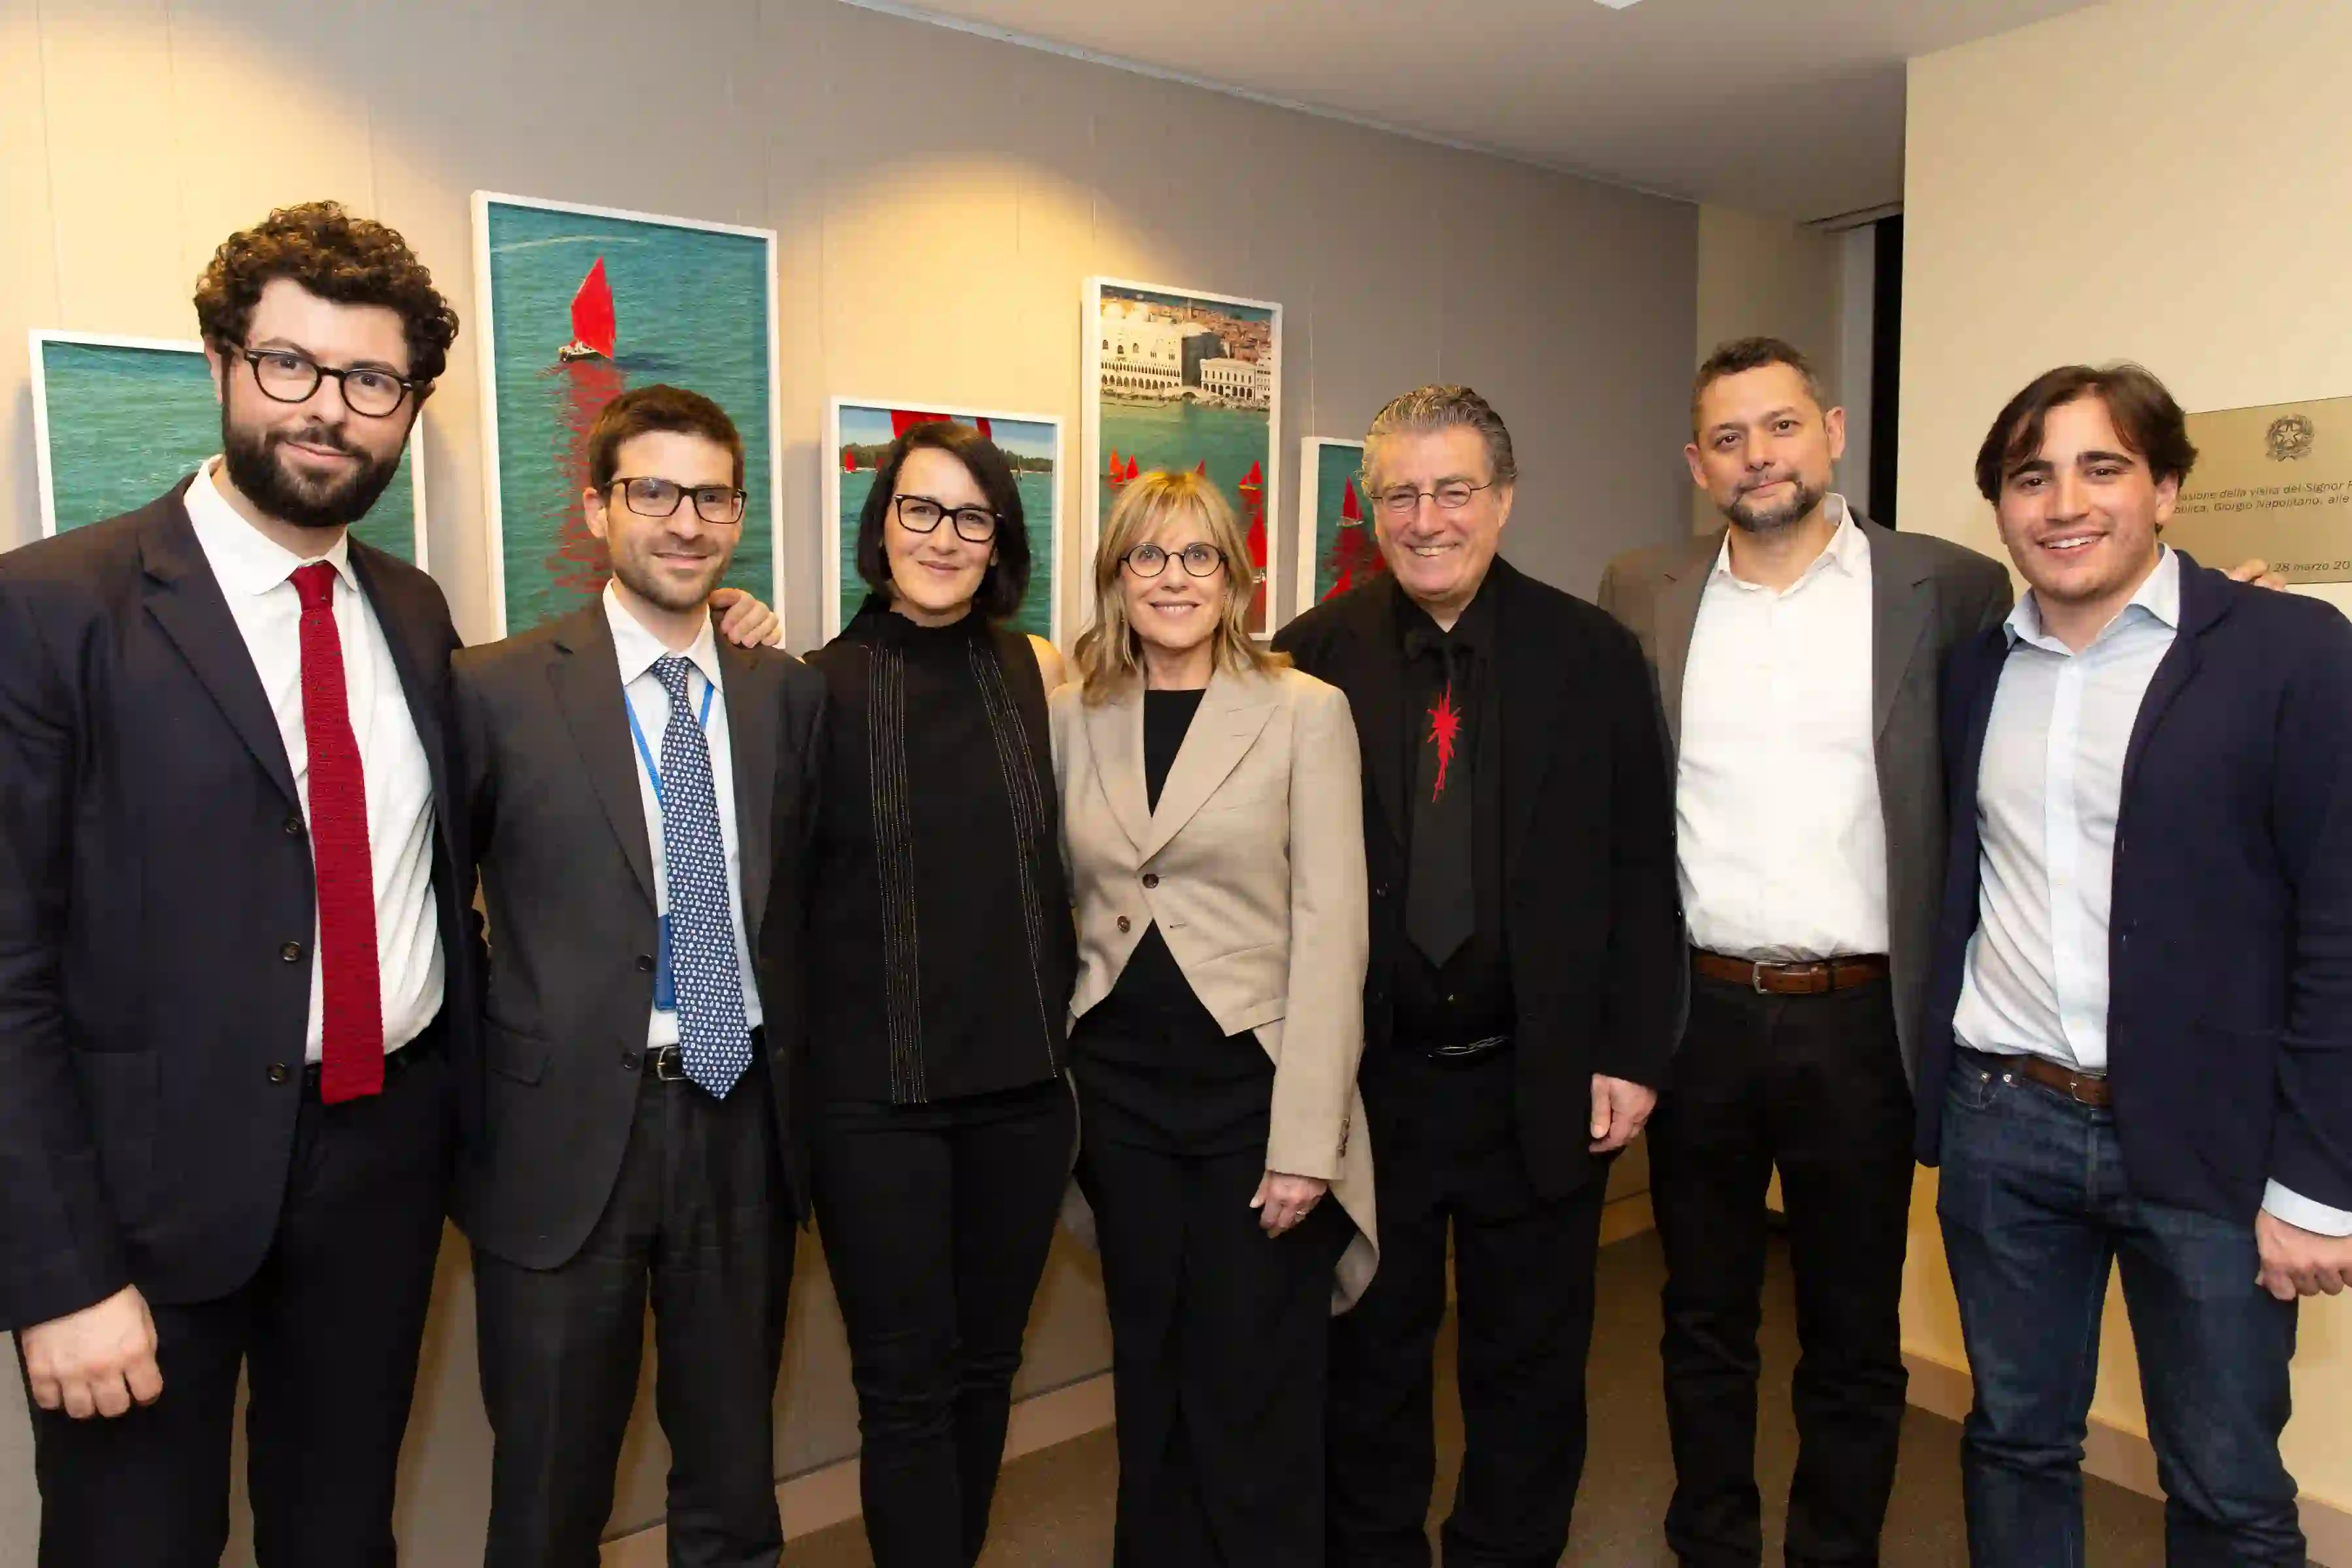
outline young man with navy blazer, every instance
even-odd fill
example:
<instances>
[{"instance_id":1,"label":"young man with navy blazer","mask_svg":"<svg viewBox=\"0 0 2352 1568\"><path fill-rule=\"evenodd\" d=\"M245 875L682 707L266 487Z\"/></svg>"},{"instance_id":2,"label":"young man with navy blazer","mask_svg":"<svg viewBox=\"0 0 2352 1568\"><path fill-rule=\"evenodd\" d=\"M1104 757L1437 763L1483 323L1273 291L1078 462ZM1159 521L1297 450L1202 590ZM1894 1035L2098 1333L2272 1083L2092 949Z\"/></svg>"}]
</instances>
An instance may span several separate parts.
<instances>
[{"instance_id":1,"label":"young man with navy blazer","mask_svg":"<svg viewBox=\"0 0 2352 1568\"><path fill-rule=\"evenodd\" d=\"M2352 1281L2352 622L2327 605L2236 584L2160 542L2195 456L2179 406L2152 374L2128 364L2047 372L2009 402L1981 447L1976 477L2029 591L2006 624L1955 652L1944 689L1951 854L1920 1075L1919 1157L1944 1168L1937 1204L1977 1394L1964 1436L1963 1473L1972 1561L1998 1564L2083 1561L2080 1465L2108 1269L2119 1258L2167 1507L2169 1563L2302 1563L2295 1485L2280 1460L2299 1297Z\"/></svg>"}]
</instances>

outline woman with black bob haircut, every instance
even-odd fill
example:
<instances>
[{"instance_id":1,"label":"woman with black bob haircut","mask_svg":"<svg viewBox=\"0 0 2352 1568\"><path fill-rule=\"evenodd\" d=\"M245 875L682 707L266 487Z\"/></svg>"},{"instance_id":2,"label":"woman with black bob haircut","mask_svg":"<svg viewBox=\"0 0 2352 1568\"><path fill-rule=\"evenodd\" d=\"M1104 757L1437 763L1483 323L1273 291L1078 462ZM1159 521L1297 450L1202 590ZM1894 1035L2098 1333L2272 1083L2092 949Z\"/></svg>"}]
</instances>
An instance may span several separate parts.
<instances>
[{"instance_id":1,"label":"woman with black bob haircut","mask_svg":"<svg viewBox=\"0 0 2352 1568\"><path fill-rule=\"evenodd\" d=\"M828 680L829 706L810 942L809 1097L815 1214L846 1327L861 1413L863 1516L877 1568L971 1568L984 1540L1029 1310L1046 1257L1076 1137L1065 1037L1076 958L1045 705L1063 667L1052 646L1001 626L1024 599L1031 566L1023 506L1008 459L975 429L936 422L911 428L892 445L861 517L856 557L872 593L840 636L811 658Z\"/></svg>"}]
</instances>

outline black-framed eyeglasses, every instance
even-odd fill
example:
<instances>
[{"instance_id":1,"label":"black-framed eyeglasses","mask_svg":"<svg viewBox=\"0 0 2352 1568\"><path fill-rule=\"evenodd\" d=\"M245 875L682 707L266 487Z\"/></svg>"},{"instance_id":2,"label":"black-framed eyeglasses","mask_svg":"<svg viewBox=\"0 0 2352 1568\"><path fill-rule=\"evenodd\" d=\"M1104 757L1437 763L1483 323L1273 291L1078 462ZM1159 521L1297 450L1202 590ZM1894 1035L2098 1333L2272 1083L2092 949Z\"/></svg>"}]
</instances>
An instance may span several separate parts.
<instances>
[{"instance_id":1,"label":"black-framed eyeglasses","mask_svg":"<svg viewBox=\"0 0 2352 1568\"><path fill-rule=\"evenodd\" d=\"M1205 578L1213 574L1226 563L1225 552L1214 546L1195 542L1172 553L1156 543L1139 544L1120 557L1127 569L1139 578L1157 578L1164 573L1171 558L1181 560L1187 574L1194 578Z\"/></svg>"},{"instance_id":2,"label":"black-framed eyeglasses","mask_svg":"<svg viewBox=\"0 0 2352 1568\"><path fill-rule=\"evenodd\" d=\"M1374 499L1379 510L1393 518L1405 519L1417 514L1423 497L1432 498L1442 510L1458 510L1468 504L1475 495L1494 486L1494 480L1475 485L1462 479L1445 480L1428 491L1401 486L1378 492Z\"/></svg>"},{"instance_id":3,"label":"black-framed eyeglasses","mask_svg":"<svg viewBox=\"0 0 2352 1568\"><path fill-rule=\"evenodd\" d=\"M660 477L616 477L610 485L620 489L628 510L649 519L673 517L685 497L691 496L697 514L706 522L724 525L741 521L747 493L737 487L711 485L690 487Z\"/></svg>"},{"instance_id":4,"label":"black-framed eyeglasses","mask_svg":"<svg viewBox=\"0 0 2352 1568\"><path fill-rule=\"evenodd\" d=\"M390 417L414 391L417 383L379 367L359 366L340 369L322 365L299 351L288 349L256 350L240 347L239 355L251 366L259 390L277 402L299 405L310 399L325 377L338 380L345 405L354 414L375 418Z\"/></svg>"},{"instance_id":5,"label":"black-framed eyeglasses","mask_svg":"<svg viewBox=\"0 0 2352 1568\"><path fill-rule=\"evenodd\" d=\"M911 532L929 534L936 531L943 518L952 518L955 534L966 542L982 543L993 540L999 515L991 509L974 506L950 508L933 498L899 492L892 497L898 522Z\"/></svg>"}]
</instances>

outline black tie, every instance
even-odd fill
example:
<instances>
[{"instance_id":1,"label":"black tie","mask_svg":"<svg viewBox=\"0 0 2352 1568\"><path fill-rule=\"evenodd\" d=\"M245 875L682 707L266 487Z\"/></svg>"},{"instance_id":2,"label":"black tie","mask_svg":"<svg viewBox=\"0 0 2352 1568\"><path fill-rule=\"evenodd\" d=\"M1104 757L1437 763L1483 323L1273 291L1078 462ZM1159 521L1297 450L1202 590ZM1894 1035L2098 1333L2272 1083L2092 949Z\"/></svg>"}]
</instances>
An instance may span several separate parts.
<instances>
[{"instance_id":1,"label":"black tie","mask_svg":"<svg viewBox=\"0 0 2352 1568\"><path fill-rule=\"evenodd\" d=\"M1469 650L1457 641L1433 634L1433 628L1415 628L1406 646L1418 668L1423 655L1435 655L1445 672L1419 723L1406 913L1407 932L1414 946L1434 965L1443 966L1469 938L1475 927L1474 842Z\"/></svg>"}]
</instances>

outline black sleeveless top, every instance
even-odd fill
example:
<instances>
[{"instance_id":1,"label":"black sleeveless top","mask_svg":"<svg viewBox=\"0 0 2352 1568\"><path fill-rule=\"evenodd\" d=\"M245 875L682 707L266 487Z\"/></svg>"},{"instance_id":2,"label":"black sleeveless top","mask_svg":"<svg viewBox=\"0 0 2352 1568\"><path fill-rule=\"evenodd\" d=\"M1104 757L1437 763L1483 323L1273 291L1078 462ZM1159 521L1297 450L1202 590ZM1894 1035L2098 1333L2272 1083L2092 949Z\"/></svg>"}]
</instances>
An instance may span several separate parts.
<instances>
[{"instance_id":1,"label":"black sleeveless top","mask_svg":"<svg viewBox=\"0 0 2352 1568\"><path fill-rule=\"evenodd\" d=\"M808 1056L815 1092L824 1099L921 1105L1051 1080L1066 1066L1066 1019L1076 971L1075 936L1063 861L1045 689L1028 639L971 616L945 627L922 627L871 596L842 635L809 658L827 679L824 759L811 887Z\"/></svg>"}]
</instances>

